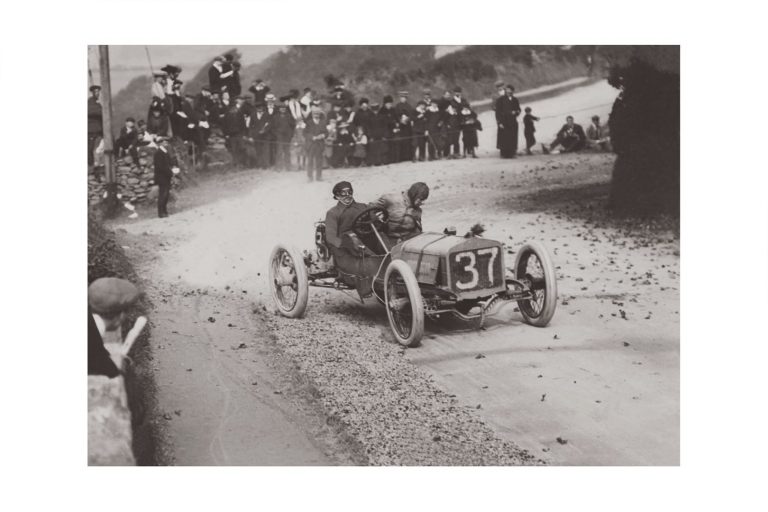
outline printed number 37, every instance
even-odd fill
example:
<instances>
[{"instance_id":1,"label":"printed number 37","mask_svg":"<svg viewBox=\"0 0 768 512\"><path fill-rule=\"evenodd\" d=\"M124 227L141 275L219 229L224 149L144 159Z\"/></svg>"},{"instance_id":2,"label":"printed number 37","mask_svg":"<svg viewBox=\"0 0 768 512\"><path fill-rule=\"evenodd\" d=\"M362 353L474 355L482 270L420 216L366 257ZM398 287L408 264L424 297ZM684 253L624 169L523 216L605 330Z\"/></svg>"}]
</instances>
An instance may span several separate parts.
<instances>
[{"instance_id":1,"label":"printed number 37","mask_svg":"<svg viewBox=\"0 0 768 512\"><path fill-rule=\"evenodd\" d=\"M457 281L456 286L460 289L466 290L474 288L478 285L480 276L477 266L477 259L474 252L468 251L455 254L455 260L458 264L467 259L470 261L464 266L463 270L471 275L470 281ZM491 287L494 285L493 271L495 260L498 254L498 247L482 249L477 251L477 256L490 255L487 268L488 278Z\"/></svg>"}]
</instances>

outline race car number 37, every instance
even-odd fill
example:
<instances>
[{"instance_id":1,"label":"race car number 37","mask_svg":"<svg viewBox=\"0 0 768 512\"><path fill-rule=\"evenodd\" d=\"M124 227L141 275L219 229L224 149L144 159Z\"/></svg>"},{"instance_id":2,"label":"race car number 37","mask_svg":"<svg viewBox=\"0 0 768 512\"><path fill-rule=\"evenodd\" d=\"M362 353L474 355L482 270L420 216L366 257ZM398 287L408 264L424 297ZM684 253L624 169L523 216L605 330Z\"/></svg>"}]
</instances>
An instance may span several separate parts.
<instances>
[{"instance_id":1,"label":"race car number 37","mask_svg":"<svg viewBox=\"0 0 768 512\"><path fill-rule=\"evenodd\" d=\"M451 268L454 284L458 290L465 291L481 288L491 288L498 285L502 278L501 267L498 256L499 252L498 246L474 250L459 252L452 255Z\"/></svg>"}]
</instances>

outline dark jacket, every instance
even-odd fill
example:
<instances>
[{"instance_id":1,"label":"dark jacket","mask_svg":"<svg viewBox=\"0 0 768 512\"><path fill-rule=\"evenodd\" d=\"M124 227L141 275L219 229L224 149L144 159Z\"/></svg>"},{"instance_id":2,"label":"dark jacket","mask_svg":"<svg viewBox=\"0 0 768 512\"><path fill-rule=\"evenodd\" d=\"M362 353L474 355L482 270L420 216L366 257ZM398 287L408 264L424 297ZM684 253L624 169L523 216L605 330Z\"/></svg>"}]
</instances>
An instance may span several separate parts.
<instances>
[{"instance_id":1,"label":"dark jacket","mask_svg":"<svg viewBox=\"0 0 768 512\"><path fill-rule=\"evenodd\" d=\"M414 111L412 119L413 133L418 134L422 134L428 130L428 119L427 112L419 113L418 111Z\"/></svg>"},{"instance_id":2,"label":"dark jacket","mask_svg":"<svg viewBox=\"0 0 768 512\"><path fill-rule=\"evenodd\" d=\"M362 126L366 134L369 134L372 121L375 114L370 108L366 110L358 109L355 113L353 124L355 126Z\"/></svg>"},{"instance_id":3,"label":"dark jacket","mask_svg":"<svg viewBox=\"0 0 768 512\"><path fill-rule=\"evenodd\" d=\"M371 117L368 136L372 140L378 140L386 138L390 132L391 117L382 109L376 114Z\"/></svg>"},{"instance_id":4,"label":"dark jacket","mask_svg":"<svg viewBox=\"0 0 768 512\"><path fill-rule=\"evenodd\" d=\"M153 157L154 171L154 182L159 185L162 184L169 185L173 176L172 167L176 166L175 159L168 153L158 148Z\"/></svg>"},{"instance_id":5,"label":"dark jacket","mask_svg":"<svg viewBox=\"0 0 768 512\"><path fill-rule=\"evenodd\" d=\"M265 96L271 91L270 87L266 86L263 89L259 90L256 89L255 86L251 86L248 90L253 94L254 105L261 103L265 103Z\"/></svg>"},{"instance_id":6,"label":"dark jacket","mask_svg":"<svg viewBox=\"0 0 768 512\"><path fill-rule=\"evenodd\" d=\"M102 118L102 106L95 98L91 97L88 100L88 134L95 135L101 135L103 131Z\"/></svg>"},{"instance_id":7,"label":"dark jacket","mask_svg":"<svg viewBox=\"0 0 768 512\"><path fill-rule=\"evenodd\" d=\"M306 125L304 132L305 143L308 145L318 145L323 146L326 133L327 135L326 124L324 117L320 116L316 122L311 114L305 121ZM319 137L321 135L324 137L313 140L314 137Z\"/></svg>"},{"instance_id":8,"label":"dark jacket","mask_svg":"<svg viewBox=\"0 0 768 512\"><path fill-rule=\"evenodd\" d=\"M577 138L581 142L586 142L586 135L581 125L575 123L570 128L566 122L557 133L557 139L564 139Z\"/></svg>"},{"instance_id":9,"label":"dark jacket","mask_svg":"<svg viewBox=\"0 0 768 512\"><path fill-rule=\"evenodd\" d=\"M236 105L231 105L224 114L222 119L221 126L223 133L228 136L240 135L244 135L246 131L245 113L243 108L238 109Z\"/></svg>"},{"instance_id":10,"label":"dark jacket","mask_svg":"<svg viewBox=\"0 0 768 512\"><path fill-rule=\"evenodd\" d=\"M161 115L157 117L152 116L147 119L146 127L146 131L151 134L156 135L160 135L164 136L168 133L169 123L169 119L167 115Z\"/></svg>"},{"instance_id":11,"label":"dark jacket","mask_svg":"<svg viewBox=\"0 0 768 512\"><path fill-rule=\"evenodd\" d=\"M249 133L251 138L262 141L271 140L274 134L273 129L272 117L265 112L264 112L260 119L256 113L251 116L250 121Z\"/></svg>"},{"instance_id":12,"label":"dark jacket","mask_svg":"<svg viewBox=\"0 0 768 512\"><path fill-rule=\"evenodd\" d=\"M539 118L530 114L526 114L523 119L524 129L524 133L535 133L536 129L535 128L534 122L539 120Z\"/></svg>"},{"instance_id":13,"label":"dark jacket","mask_svg":"<svg viewBox=\"0 0 768 512\"><path fill-rule=\"evenodd\" d=\"M341 236L347 232L351 231L355 218L368 208L365 204L354 202L347 206L343 205L340 201L335 206L328 210L325 221L326 229L326 240L328 244L336 248L341 247Z\"/></svg>"},{"instance_id":14,"label":"dark jacket","mask_svg":"<svg viewBox=\"0 0 768 512\"><path fill-rule=\"evenodd\" d=\"M497 123L505 126L517 123L517 118L521 111L519 102L516 97L512 96L511 98L506 95L497 99L495 107L495 115Z\"/></svg>"},{"instance_id":15,"label":"dark jacket","mask_svg":"<svg viewBox=\"0 0 768 512\"><path fill-rule=\"evenodd\" d=\"M295 127L295 121L292 115L287 110L282 113L278 111L273 118L274 129L274 133L278 141L286 142L291 140L293 136Z\"/></svg>"}]
</instances>

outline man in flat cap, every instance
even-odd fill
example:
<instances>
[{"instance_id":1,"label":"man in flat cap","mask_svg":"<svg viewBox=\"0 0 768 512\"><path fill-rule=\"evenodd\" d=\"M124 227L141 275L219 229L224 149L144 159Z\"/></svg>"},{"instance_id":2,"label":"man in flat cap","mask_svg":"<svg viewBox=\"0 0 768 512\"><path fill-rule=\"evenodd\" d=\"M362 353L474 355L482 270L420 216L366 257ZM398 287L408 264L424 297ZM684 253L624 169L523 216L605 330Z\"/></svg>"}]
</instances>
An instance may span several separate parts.
<instances>
[{"instance_id":1,"label":"man in flat cap","mask_svg":"<svg viewBox=\"0 0 768 512\"><path fill-rule=\"evenodd\" d=\"M90 87L90 94L87 105L88 133L88 167L94 166L94 153L98 144L98 140L103 136L102 111L102 106L100 102L100 96L101 88L98 84Z\"/></svg>"},{"instance_id":2,"label":"man in flat cap","mask_svg":"<svg viewBox=\"0 0 768 512\"><path fill-rule=\"evenodd\" d=\"M139 292L135 285L126 280L112 277L96 279L89 287L88 292L89 315L88 322L88 375L104 375L111 378L119 375L122 365L122 355L127 354L127 350L121 350L123 341L121 329L125 316L125 311L131 308L139 298ZM106 336L109 349L103 344Z\"/></svg>"}]
</instances>

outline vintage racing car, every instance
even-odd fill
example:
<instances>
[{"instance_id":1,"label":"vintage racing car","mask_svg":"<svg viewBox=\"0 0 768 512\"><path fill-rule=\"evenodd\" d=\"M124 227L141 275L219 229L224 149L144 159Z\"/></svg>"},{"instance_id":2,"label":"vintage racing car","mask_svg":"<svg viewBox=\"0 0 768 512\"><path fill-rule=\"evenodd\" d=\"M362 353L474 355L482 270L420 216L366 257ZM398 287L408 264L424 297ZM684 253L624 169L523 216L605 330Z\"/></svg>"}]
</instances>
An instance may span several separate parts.
<instances>
[{"instance_id":1,"label":"vintage racing car","mask_svg":"<svg viewBox=\"0 0 768 512\"><path fill-rule=\"evenodd\" d=\"M527 242L516 254L514 265L508 272L504 262L505 250L501 242L479 237L465 237L442 233L423 233L404 241L392 241L387 235L387 210L372 206L356 217L350 236L342 237L342 248L348 240L350 251L360 250L360 270L338 269L326 243L324 222L316 222L316 249L313 255L279 243L271 252L269 266L270 287L278 312L285 317L296 318L304 314L308 300L309 286L347 290L372 289L372 295L385 306L392 331L398 342L409 347L418 346L424 332L425 315L434 318L448 313L481 328L486 318L496 314L505 304L516 303L525 322L540 327L548 325L556 309L557 294L555 270L548 251L538 242ZM361 300L367 297L360 293Z\"/></svg>"}]
</instances>

